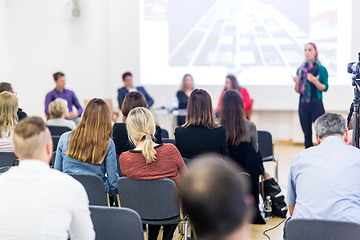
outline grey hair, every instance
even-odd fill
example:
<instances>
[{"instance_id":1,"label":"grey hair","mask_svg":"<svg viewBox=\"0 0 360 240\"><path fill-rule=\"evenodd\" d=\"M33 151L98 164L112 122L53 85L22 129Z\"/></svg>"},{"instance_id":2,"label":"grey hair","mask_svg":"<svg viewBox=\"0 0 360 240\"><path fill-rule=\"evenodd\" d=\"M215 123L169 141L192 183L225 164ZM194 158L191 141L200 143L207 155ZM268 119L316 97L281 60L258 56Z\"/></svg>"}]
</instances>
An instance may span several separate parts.
<instances>
[{"instance_id":1,"label":"grey hair","mask_svg":"<svg viewBox=\"0 0 360 240\"><path fill-rule=\"evenodd\" d=\"M316 134L320 139L324 138L325 136L337 134L343 136L347 130L347 127L346 120L342 115L333 113L326 113L316 119L314 126Z\"/></svg>"}]
</instances>

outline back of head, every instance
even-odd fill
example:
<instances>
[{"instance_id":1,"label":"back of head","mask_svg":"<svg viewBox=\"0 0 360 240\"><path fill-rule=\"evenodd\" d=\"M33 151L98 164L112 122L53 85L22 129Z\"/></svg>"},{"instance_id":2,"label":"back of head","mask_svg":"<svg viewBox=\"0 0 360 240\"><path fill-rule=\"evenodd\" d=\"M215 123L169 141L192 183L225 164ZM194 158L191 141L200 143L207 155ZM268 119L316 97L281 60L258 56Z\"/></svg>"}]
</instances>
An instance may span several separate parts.
<instances>
[{"instance_id":1,"label":"back of head","mask_svg":"<svg viewBox=\"0 0 360 240\"><path fill-rule=\"evenodd\" d=\"M14 133L14 144L16 153L21 160L26 159L40 159L43 152L46 148L46 144L51 143L51 138L50 133L42 119L38 117L28 117L19 122L15 128Z\"/></svg>"},{"instance_id":2,"label":"back of head","mask_svg":"<svg viewBox=\"0 0 360 240\"><path fill-rule=\"evenodd\" d=\"M147 107L147 103L145 98L143 94L142 93L137 91L132 91L134 92L129 92L125 97L121 107L121 111L123 115L123 116L127 117L130 111L135 108L138 107Z\"/></svg>"},{"instance_id":3,"label":"back of head","mask_svg":"<svg viewBox=\"0 0 360 240\"><path fill-rule=\"evenodd\" d=\"M56 81L61 77L65 76L65 74L61 72L57 72L53 74L54 81Z\"/></svg>"},{"instance_id":4,"label":"back of head","mask_svg":"<svg viewBox=\"0 0 360 240\"><path fill-rule=\"evenodd\" d=\"M49 104L49 112L52 118L61 118L65 113L67 109L67 105L68 105L66 100L61 98L57 98Z\"/></svg>"},{"instance_id":5,"label":"back of head","mask_svg":"<svg viewBox=\"0 0 360 240\"><path fill-rule=\"evenodd\" d=\"M234 90L229 90L224 93L221 101L221 105L219 114L221 121L221 125L225 126L226 130L227 141L234 145L239 145L243 140L246 134L245 123L244 105L241 97L238 91Z\"/></svg>"},{"instance_id":6,"label":"back of head","mask_svg":"<svg viewBox=\"0 0 360 240\"><path fill-rule=\"evenodd\" d=\"M325 113L316 120L314 126L316 134L320 139L322 139L327 136L332 135L338 135L343 136L347 130L346 121L346 120L342 115L333 113Z\"/></svg>"},{"instance_id":7,"label":"back of head","mask_svg":"<svg viewBox=\"0 0 360 240\"><path fill-rule=\"evenodd\" d=\"M18 100L16 96L9 92L5 91L1 93L0 94L0 133L2 138L2 133L5 131L12 131L16 124L18 120L17 114L18 106Z\"/></svg>"},{"instance_id":8,"label":"back of head","mask_svg":"<svg viewBox=\"0 0 360 240\"><path fill-rule=\"evenodd\" d=\"M131 110L128 115L126 122L126 126L130 142L135 146L137 146L138 142L144 140L144 148L142 152L147 164L152 162L157 158L155 157L156 151L153 146L153 142L152 139L155 133L156 129L155 122L151 113L149 110L143 107L138 107Z\"/></svg>"},{"instance_id":9,"label":"back of head","mask_svg":"<svg viewBox=\"0 0 360 240\"><path fill-rule=\"evenodd\" d=\"M96 98L93 98L87 105L85 109L83 117L79 124L76 128L71 134L69 147L67 153L67 155L75 159L85 162L93 164L101 164L105 157L109 145L110 139L112 133L112 129L110 115L110 111L108 106L104 100Z\"/></svg>"},{"instance_id":10,"label":"back of head","mask_svg":"<svg viewBox=\"0 0 360 240\"><path fill-rule=\"evenodd\" d=\"M10 83L6 82L1 82L0 85L0 93L4 92L4 91L8 92L12 92L13 90L12 85Z\"/></svg>"},{"instance_id":11,"label":"back of head","mask_svg":"<svg viewBox=\"0 0 360 240\"><path fill-rule=\"evenodd\" d=\"M188 214L193 226L198 239L217 240L225 239L243 226L248 220L250 206L247 206L246 195L247 190L246 181L237 166L228 161L223 160L219 155L209 155L195 159L182 179L180 187L180 197L183 209Z\"/></svg>"},{"instance_id":12,"label":"back of head","mask_svg":"<svg viewBox=\"0 0 360 240\"><path fill-rule=\"evenodd\" d=\"M184 127L187 127L191 125L197 125L206 127L210 129L218 127L219 126L215 123L215 119L212 105L212 101L210 96L205 90L201 89L195 89L191 94L188 101L188 104L186 120Z\"/></svg>"}]
</instances>

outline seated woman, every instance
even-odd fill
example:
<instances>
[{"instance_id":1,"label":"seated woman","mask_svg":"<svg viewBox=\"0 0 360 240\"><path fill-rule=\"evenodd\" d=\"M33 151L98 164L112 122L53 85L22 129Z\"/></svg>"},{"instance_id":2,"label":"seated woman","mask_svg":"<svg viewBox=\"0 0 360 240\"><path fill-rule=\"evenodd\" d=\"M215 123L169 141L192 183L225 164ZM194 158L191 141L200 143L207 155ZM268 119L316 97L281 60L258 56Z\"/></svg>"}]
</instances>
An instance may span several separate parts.
<instances>
[{"instance_id":1,"label":"seated woman","mask_svg":"<svg viewBox=\"0 0 360 240\"><path fill-rule=\"evenodd\" d=\"M175 138L177 147L184 158L192 158L199 154L211 152L226 155L227 153L226 132L225 127L219 125L215 123L215 117L213 111L211 97L205 90L199 89L195 89L191 94L189 99L187 111L186 121L184 125L175 129Z\"/></svg>"},{"instance_id":2,"label":"seated woman","mask_svg":"<svg viewBox=\"0 0 360 240\"><path fill-rule=\"evenodd\" d=\"M257 130L255 124L247 120L244 113L242 99L238 91L233 90L229 90L224 93L222 100L220 111L220 122L226 129L226 135L228 146L228 155L244 169L251 176L252 182L252 194L257 204L259 204L259 175L262 175L266 179L270 178L269 174L264 170L263 163L259 154L258 153L259 148L258 143Z\"/></svg>"},{"instance_id":3,"label":"seated woman","mask_svg":"<svg viewBox=\"0 0 360 240\"><path fill-rule=\"evenodd\" d=\"M116 150L116 154L119 155L124 152L134 148L129 141L127 132L126 127L126 123L115 123L113 127L113 139L115 144ZM137 91L133 91L128 93L125 97L123 101L121 109L123 116L123 120L126 121L128 114L133 108L140 107L147 107L147 103L145 98L143 94ZM158 143L162 143L161 132L162 131L160 127L156 125L155 142Z\"/></svg>"},{"instance_id":4,"label":"seated woman","mask_svg":"<svg viewBox=\"0 0 360 240\"><path fill-rule=\"evenodd\" d=\"M216 113L219 114L222 98L224 94L226 91L231 89L235 90L239 92L244 104L244 108L245 116L250 114L252 106L252 101L246 88L240 86L235 76L233 75L228 75L227 77L226 75L226 80L224 89L221 94L220 97L217 108Z\"/></svg>"},{"instance_id":5,"label":"seated woman","mask_svg":"<svg viewBox=\"0 0 360 240\"><path fill-rule=\"evenodd\" d=\"M0 152L13 152L14 145L13 140L13 131L18 121L17 113L18 109L18 101L17 97L13 94L9 92L2 92L0 95L0 148Z\"/></svg>"},{"instance_id":6,"label":"seated woman","mask_svg":"<svg viewBox=\"0 0 360 240\"><path fill-rule=\"evenodd\" d=\"M176 147L171 144L157 144L152 140L155 133L155 123L152 115L149 110L143 107L138 107L131 110L126 121L126 127L129 134L129 138L135 147L133 150L122 153L119 160L122 173L129 178L144 180L169 178L178 183L180 179L180 173L186 169L185 163ZM164 230L163 239L168 240L172 239L173 233L176 228L177 224L173 224L171 225L164 225ZM160 225L149 225L149 240L156 240L160 229Z\"/></svg>"},{"instance_id":7,"label":"seated woman","mask_svg":"<svg viewBox=\"0 0 360 240\"><path fill-rule=\"evenodd\" d=\"M77 127L76 126L75 122L71 120L65 119L65 117L68 112L67 101L61 98L57 98L49 104L49 108L50 118L52 118L47 121L47 126L56 126L67 127L73 130Z\"/></svg>"},{"instance_id":8,"label":"seated woman","mask_svg":"<svg viewBox=\"0 0 360 240\"><path fill-rule=\"evenodd\" d=\"M108 105L102 99L94 98L86 106L83 117L78 126L73 131L62 134L59 140L56 153L54 168L65 173L69 173L90 174L99 176L104 181L105 189L110 193L110 197L116 200L117 188L117 181L119 177L117 171L117 166L114 141L110 138L112 132L110 115Z\"/></svg>"},{"instance_id":9,"label":"seated woman","mask_svg":"<svg viewBox=\"0 0 360 240\"><path fill-rule=\"evenodd\" d=\"M181 110L181 109L186 110L187 108L188 100L190 95L194 89L194 83L192 75L188 74L185 74L182 81L181 90L180 89L177 93L178 105L178 109ZM178 116L177 119L177 125L180 126L184 124L186 119L186 116Z\"/></svg>"}]
</instances>

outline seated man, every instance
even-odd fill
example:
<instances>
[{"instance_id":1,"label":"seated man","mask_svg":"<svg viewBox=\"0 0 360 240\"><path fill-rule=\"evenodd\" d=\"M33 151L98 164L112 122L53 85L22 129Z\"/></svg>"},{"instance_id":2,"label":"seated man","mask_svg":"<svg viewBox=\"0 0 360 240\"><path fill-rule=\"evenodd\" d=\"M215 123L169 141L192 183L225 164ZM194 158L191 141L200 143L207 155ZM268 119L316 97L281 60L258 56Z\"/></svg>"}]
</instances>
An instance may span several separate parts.
<instances>
[{"instance_id":1,"label":"seated man","mask_svg":"<svg viewBox=\"0 0 360 240\"><path fill-rule=\"evenodd\" d=\"M188 170L183 176L180 187L180 200L182 204L184 212L187 213L192 224L196 239L200 240L204 239L209 240L242 240L249 239L249 230L248 223L251 217L248 209L252 209L251 201L247 196L247 187L245 183L244 175L240 174L238 167L230 162L226 162L217 155L208 155L197 159L193 161Z\"/></svg>"},{"instance_id":2,"label":"seated man","mask_svg":"<svg viewBox=\"0 0 360 240\"><path fill-rule=\"evenodd\" d=\"M62 98L66 100L68 104L68 108L69 112L67 113L66 118L72 120L77 124L80 122L80 117L83 112L83 109L80 104L74 92L70 90L65 88L66 79L64 74L60 72L53 73L53 77L56 85L54 90L50 91L46 96L45 101L45 112L48 119L50 117L49 110L49 104L54 100L58 98ZM73 112L73 106L75 106L77 110L77 112Z\"/></svg>"},{"instance_id":3,"label":"seated man","mask_svg":"<svg viewBox=\"0 0 360 240\"><path fill-rule=\"evenodd\" d=\"M95 239L95 234L90 216L89 205L89 201L84 187L77 181L70 176L55 170L49 168L49 164L52 153L52 140L49 132L43 120L37 117L29 117L19 122L14 131L14 151L20 162L19 166L15 167L0 175L0 239L30 239L67 240L68 238L80 240L91 240Z\"/></svg>"},{"instance_id":4,"label":"seated man","mask_svg":"<svg viewBox=\"0 0 360 240\"><path fill-rule=\"evenodd\" d=\"M347 135L346 119L339 114L325 113L315 121L316 140L319 145L305 150L295 156L292 161L289 176L288 191L286 200L289 206L289 212L292 219L319 219L359 223L360 221L360 160L360 150L354 147L346 145Z\"/></svg>"},{"instance_id":5,"label":"seated man","mask_svg":"<svg viewBox=\"0 0 360 240\"><path fill-rule=\"evenodd\" d=\"M118 89L118 99L119 107L121 110L123 101L128 92L134 91L138 91L142 93L144 96L146 100L149 109L153 104L154 102L152 98L146 91L144 87L134 87L132 76L133 75L129 72L125 72L122 77L123 78L124 86L124 87Z\"/></svg>"},{"instance_id":6,"label":"seated man","mask_svg":"<svg viewBox=\"0 0 360 240\"><path fill-rule=\"evenodd\" d=\"M12 85L10 83L6 82L1 82L0 85L0 93L5 91L10 92L16 95L16 93L13 89ZM19 121L27 117L27 114L20 108L19 107L17 113L18 119Z\"/></svg>"}]
</instances>

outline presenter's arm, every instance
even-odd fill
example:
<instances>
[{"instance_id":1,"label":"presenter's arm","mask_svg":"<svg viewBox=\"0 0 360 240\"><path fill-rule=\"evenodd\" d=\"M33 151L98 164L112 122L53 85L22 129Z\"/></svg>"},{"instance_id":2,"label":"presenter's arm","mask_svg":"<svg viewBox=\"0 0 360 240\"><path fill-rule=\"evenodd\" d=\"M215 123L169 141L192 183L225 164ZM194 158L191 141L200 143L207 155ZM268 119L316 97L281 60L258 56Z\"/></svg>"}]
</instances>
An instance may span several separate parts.
<instances>
[{"instance_id":1,"label":"presenter's arm","mask_svg":"<svg viewBox=\"0 0 360 240\"><path fill-rule=\"evenodd\" d=\"M298 76L295 76L293 79L293 80L295 83L295 90L298 94L299 92L299 80Z\"/></svg>"},{"instance_id":2,"label":"presenter's arm","mask_svg":"<svg viewBox=\"0 0 360 240\"><path fill-rule=\"evenodd\" d=\"M83 114L83 109L80 104L74 92L73 93L73 103L77 110L78 116L81 116L82 112Z\"/></svg>"},{"instance_id":3,"label":"presenter's arm","mask_svg":"<svg viewBox=\"0 0 360 240\"><path fill-rule=\"evenodd\" d=\"M50 91L46 96L45 99L45 114L48 116L50 116L49 111L49 104L54 100L52 95Z\"/></svg>"},{"instance_id":4,"label":"presenter's arm","mask_svg":"<svg viewBox=\"0 0 360 240\"><path fill-rule=\"evenodd\" d=\"M321 66L319 70L319 74L316 77L314 76L310 73L308 73L308 80L314 84L317 88L318 90L326 92L328 89L328 73L325 67L323 66Z\"/></svg>"},{"instance_id":5,"label":"presenter's arm","mask_svg":"<svg viewBox=\"0 0 360 240\"><path fill-rule=\"evenodd\" d=\"M291 217L293 214L293 210L294 212L295 205L288 205L289 213Z\"/></svg>"}]
</instances>

